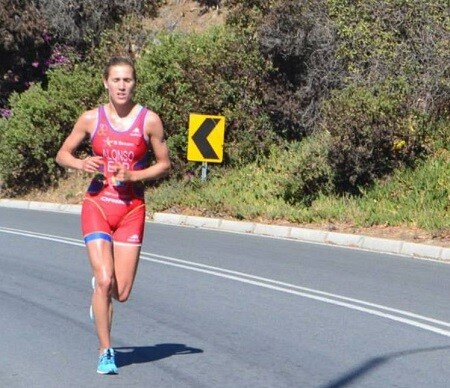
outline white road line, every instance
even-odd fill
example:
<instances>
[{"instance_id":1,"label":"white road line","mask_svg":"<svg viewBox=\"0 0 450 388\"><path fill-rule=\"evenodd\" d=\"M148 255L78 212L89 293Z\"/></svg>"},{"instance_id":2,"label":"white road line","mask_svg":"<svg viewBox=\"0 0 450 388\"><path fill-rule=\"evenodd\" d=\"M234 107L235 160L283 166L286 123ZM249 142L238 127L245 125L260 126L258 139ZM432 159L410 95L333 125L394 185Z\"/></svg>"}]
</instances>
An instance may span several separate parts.
<instances>
[{"instance_id":1,"label":"white road line","mask_svg":"<svg viewBox=\"0 0 450 388\"><path fill-rule=\"evenodd\" d=\"M154 254L153 253L141 252L141 259L151 262L189 270L220 277L264 288L291 294L333 305L343 307L399 322L445 336L450 338L450 331L431 325L432 324L450 328L450 323L438 320L410 312L339 295L312 289L253 275L221 268L179 259L173 257ZM84 243L80 240L58 236L9 228L0 227L0 233L12 234L82 247L84 247Z\"/></svg>"},{"instance_id":2,"label":"white road line","mask_svg":"<svg viewBox=\"0 0 450 388\"><path fill-rule=\"evenodd\" d=\"M56 242L64 243L66 244L84 247L86 245L81 240L59 236L50 235L36 232L20 230L11 228L0 227L0 232L11 234L19 235L29 237Z\"/></svg>"},{"instance_id":3,"label":"white road line","mask_svg":"<svg viewBox=\"0 0 450 388\"><path fill-rule=\"evenodd\" d=\"M157 260L151 259L153 257L195 267L204 268L210 271L226 274L236 275L240 278L245 278L256 281L282 287L306 292L336 299L347 302L355 303L357 304L395 313L425 321L443 326L450 327L450 323L443 321L437 320L402 310L396 309L381 305L343 296L322 291L295 285L262 277L251 275L244 273L211 266L178 259L171 257L142 252L144 259L152 261L161 262ZM148 255L150 259L147 258Z\"/></svg>"}]
</instances>

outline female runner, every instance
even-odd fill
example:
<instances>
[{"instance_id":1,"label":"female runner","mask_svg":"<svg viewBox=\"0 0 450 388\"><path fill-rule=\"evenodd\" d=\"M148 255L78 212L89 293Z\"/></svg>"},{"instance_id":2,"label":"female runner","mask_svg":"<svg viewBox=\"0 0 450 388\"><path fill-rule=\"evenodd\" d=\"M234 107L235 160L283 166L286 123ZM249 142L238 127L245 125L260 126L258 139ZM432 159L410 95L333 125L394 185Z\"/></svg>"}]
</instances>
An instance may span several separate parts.
<instances>
[{"instance_id":1,"label":"female runner","mask_svg":"<svg viewBox=\"0 0 450 388\"><path fill-rule=\"evenodd\" d=\"M91 310L94 317L99 344L99 355L97 372L101 374L116 374L118 371L111 342L112 308L112 298L124 303L129 297L136 274L144 230L145 218L144 188L141 181L158 179L168 174L171 166L162 123L158 115L133 101L133 93L136 83L135 69L132 61L122 57L113 57L106 65L103 76L103 82L109 96L109 102L92 110L85 111L78 119L72 131L62 145L56 156L57 163L64 167L96 174L89 187L83 201L81 216L82 231L93 273L92 285L94 289ZM90 137L93 156L81 159L75 153L78 147L86 137ZM149 147L153 152L155 162L151 165L147 162Z\"/></svg>"}]
</instances>

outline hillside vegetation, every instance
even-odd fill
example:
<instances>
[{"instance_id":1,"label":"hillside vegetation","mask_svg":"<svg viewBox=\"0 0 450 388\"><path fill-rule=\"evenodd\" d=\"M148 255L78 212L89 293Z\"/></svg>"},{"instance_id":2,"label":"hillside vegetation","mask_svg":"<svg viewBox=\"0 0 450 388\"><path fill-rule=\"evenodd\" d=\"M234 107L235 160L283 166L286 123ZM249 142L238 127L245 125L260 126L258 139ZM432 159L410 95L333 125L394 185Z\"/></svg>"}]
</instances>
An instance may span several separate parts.
<instances>
[{"instance_id":1,"label":"hillside vegetation","mask_svg":"<svg viewBox=\"0 0 450 388\"><path fill-rule=\"evenodd\" d=\"M164 121L174 169L168 179L148 185L148 212L166 211L260 221L326 227L332 229L392 234L393 228L408 232L408 237L450 245L450 62L448 46L450 39L450 14L444 2L436 0L362 0L357 2L342 0L254 0L245 1L156 1L143 19L131 6L115 13L111 4L111 23L96 24L85 15L86 31L98 30L96 43L84 36L60 32L48 49L50 57L58 50L60 58L45 69L45 75L28 87L10 94L0 124L0 172L3 196L31 197L38 191L41 199L61 195L66 202L79 203L87 177L82 174L63 171L54 162L55 153L81 111L106 101L100 77L103 62L112 54L121 53L135 57L139 78L136 100L158 112ZM208 164L208 180L200 180L201 164L186 161L188 115L193 112L225 115L226 126L223 164ZM51 27L48 14L42 13L39 22ZM212 23L194 23L206 14ZM193 21L194 28L187 28L186 20ZM80 153L90 153L87 143ZM171 24L170 11L178 16Z\"/></svg>"}]
</instances>

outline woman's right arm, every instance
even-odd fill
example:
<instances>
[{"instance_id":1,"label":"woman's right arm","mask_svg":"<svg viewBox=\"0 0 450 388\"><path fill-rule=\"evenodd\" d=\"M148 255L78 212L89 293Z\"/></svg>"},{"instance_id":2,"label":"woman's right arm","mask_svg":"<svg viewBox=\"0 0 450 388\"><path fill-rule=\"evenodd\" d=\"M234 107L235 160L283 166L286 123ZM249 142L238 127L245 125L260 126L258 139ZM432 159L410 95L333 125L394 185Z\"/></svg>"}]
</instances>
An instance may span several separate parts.
<instances>
[{"instance_id":1,"label":"woman's right arm","mask_svg":"<svg viewBox=\"0 0 450 388\"><path fill-rule=\"evenodd\" d=\"M97 115L96 110L92 110L83 113L77 121L73 129L60 148L56 156L56 161L60 166L93 173L97 172L98 168L102 163L102 158L97 156L95 157L88 157L84 159L77 158L75 155L75 151L86 137L92 132L95 127L97 119Z\"/></svg>"}]
</instances>

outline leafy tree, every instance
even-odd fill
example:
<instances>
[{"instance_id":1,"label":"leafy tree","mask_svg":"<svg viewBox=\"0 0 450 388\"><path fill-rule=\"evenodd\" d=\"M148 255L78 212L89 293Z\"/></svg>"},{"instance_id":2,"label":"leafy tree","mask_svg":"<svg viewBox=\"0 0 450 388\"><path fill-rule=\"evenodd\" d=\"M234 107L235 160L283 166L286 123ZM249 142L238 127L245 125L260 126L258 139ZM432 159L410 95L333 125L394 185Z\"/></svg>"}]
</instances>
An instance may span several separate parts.
<instances>
[{"instance_id":1,"label":"leafy tree","mask_svg":"<svg viewBox=\"0 0 450 388\"><path fill-rule=\"evenodd\" d=\"M141 0L113 0L100 2L93 0L36 0L39 5L39 9L44 18L48 21L50 29L56 37L58 41L69 42L77 45L89 43L95 46L99 43L100 34L107 29L112 28L115 24L119 23L128 15L133 15L137 17L151 17L156 15L159 7L164 1L159 0L153 0L149 1Z\"/></svg>"},{"instance_id":2,"label":"leafy tree","mask_svg":"<svg viewBox=\"0 0 450 388\"><path fill-rule=\"evenodd\" d=\"M0 35L2 38L0 41L0 108L7 106L7 101L10 94L14 91L22 92L28 88L31 82L42 79L44 70L43 63L44 59L48 57L50 50L45 38L45 34L47 27L47 23L40 13L33 1L7 0L0 0Z\"/></svg>"},{"instance_id":3,"label":"leafy tree","mask_svg":"<svg viewBox=\"0 0 450 388\"><path fill-rule=\"evenodd\" d=\"M339 43L335 27L328 15L325 1L293 0L279 1L268 10L266 15L256 30L261 53L272 61L275 70L268 81L266 90L265 103L278 133L289 140L298 139L305 135L313 132L317 126L322 101L328 97L331 90L338 88L342 85L345 74L343 63L336 55Z\"/></svg>"},{"instance_id":4,"label":"leafy tree","mask_svg":"<svg viewBox=\"0 0 450 388\"><path fill-rule=\"evenodd\" d=\"M52 65L70 62L67 57L68 53L73 53L78 57L99 44L102 34L105 30L112 29L132 15L138 19L155 16L163 0L117 0L102 2L91 0L0 0L0 31L2 38L0 42L0 108L8 107L8 97L13 91L22 92L35 82L42 82L45 89L46 72Z\"/></svg>"}]
</instances>

